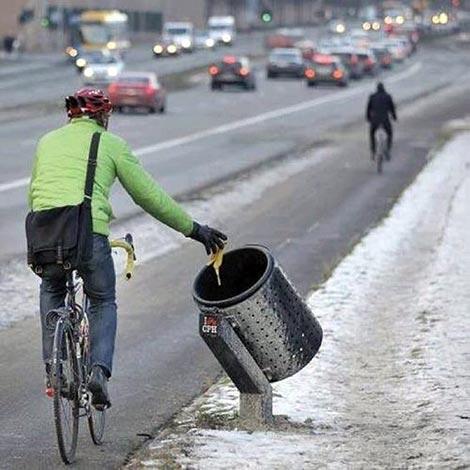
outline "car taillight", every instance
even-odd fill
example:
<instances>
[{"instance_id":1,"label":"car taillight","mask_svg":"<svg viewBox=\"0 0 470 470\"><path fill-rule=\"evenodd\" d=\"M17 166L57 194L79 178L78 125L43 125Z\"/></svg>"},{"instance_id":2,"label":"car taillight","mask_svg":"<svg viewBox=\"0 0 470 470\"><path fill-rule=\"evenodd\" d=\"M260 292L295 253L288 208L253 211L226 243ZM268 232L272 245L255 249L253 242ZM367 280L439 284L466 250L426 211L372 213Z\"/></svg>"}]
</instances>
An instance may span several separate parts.
<instances>
[{"instance_id":1,"label":"car taillight","mask_svg":"<svg viewBox=\"0 0 470 470\"><path fill-rule=\"evenodd\" d=\"M351 57L350 62L351 65L357 65L358 61L358 57L354 55L354 56Z\"/></svg>"},{"instance_id":2,"label":"car taillight","mask_svg":"<svg viewBox=\"0 0 470 470\"><path fill-rule=\"evenodd\" d=\"M334 70L332 74L333 78L337 80L342 78L343 76L343 72L341 70L337 69L335 70Z\"/></svg>"},{"instance_id":3,"label":"car taillight","mask_svg":"<svg viewBox=\"0 0 470 470\"><path fill-rule=\"evenodd\" d=\"M243 67L242 66L239 70L239 75L244 77L248 75L249 74L249 70L247 68Z\"/></svg>"},{"instance_id":4,"label":"car taillight","mask_svg":"<svg viewBox=\"0 0 470 470\"><path fill-rule=\"evenodd\" d=\"M315 76L316 75L314 70L312 69L307 69L306 68L305 73L306 78L311 79L313 79Z\"/></svg>"},{"instance_id":5,"label":"car taillight","mask_svg":"<svg viewBox=\"0 0 470 470\"><path fill-rule=\"evenodd\" d=\"M366 60L366 64L370 66L372 66L374 63L373 59L369 57Z\"/></svg>"},{"instance_id":6,"label":"car taillight","mask_svg":"<svg viewBox=\"0 0 470 470\"><path fill-rule=\"evenodd\" d=\"M151 86L147 86L145 89L145 93L148 95L152 95L156 93L157 89Z\"/></svg>"},{"instance_id":7,"label":"car taillight","mask_svg":"<svg viewBox=\"0 0 470 470\"><path fill-rule=\"evenodd\" d=\"M118 85L115 83L111 83L108 88L108 93L111 94L115 94L118 90Z\"/></svg>"},{"instance_id":8,"label":"car taillight","mask_svg":"<svg viewBox=\"0 0 470 470\"><path fill-rule=\"evenodd\" d=\"M219 72L219 70L217 66L213 66L209 67L209 74L213 76L218 74Z\"/></svg>"}]
</instances>

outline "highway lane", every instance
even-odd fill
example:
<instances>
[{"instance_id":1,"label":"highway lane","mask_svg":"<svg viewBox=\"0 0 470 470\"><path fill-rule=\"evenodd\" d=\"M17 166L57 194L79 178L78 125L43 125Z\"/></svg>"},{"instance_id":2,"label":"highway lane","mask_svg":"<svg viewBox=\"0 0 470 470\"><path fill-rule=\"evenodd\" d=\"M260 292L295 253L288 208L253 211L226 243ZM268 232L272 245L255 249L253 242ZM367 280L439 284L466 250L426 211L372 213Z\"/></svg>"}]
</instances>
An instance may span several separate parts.
<instances>
[{"instance_id":1,"label":"highway lane","mask_svg":"<svg viewBox=\"0 0 470 470\"><path fill-rule=\"evenodd\" d=\"M470 105L468 88L454 87L401 106L399 127L393 160L385 169L384 176L377 176L369 160L364 140L364 124L358 120L340 128L331 126L325 151L309 155L315 164L265 191L260 199L239 210L221 213L219 223L230 235L232 246L255 241L270 245L303 294L316 284L363 233L383 216L404 187L411 182L425 161L427 149L436 141L442 121L466 114ZM145 439L141 434L151 434L180 408L209 384L220 370L197 335L197 317L189 297L189 284L205 259L200 247L186 244L181 248L140 267L135 283L119 284L120 303L119 332L116 371L111 388L114 404L110 414L106 444L100 449L93 447L84 431L80 440L77 468L117 468L128 454ZM42 373L39 355L37 319L30 319L0 332L0 359L2 378L0 385L0 468L60 468L54 441L50 402L41 395Z\"/></svg>"},{"instance_id":2,"label":"highway lane","mask_svg":"<svg viewBox=\"0 0 470 470\"><path fill-rule=\"evenodd\" d=\"M371 79L354 83L346 90L331 88L308 89L303 82L294 80L265 80L263 71L258 72L258 90L254 93L231 90L212 93L204 81L193 88L171 94L169 98L168 114L164 116L130 115L116 115L112 117L111 129L128 140L147 168L174 195L184 194L283 153L288 153L323 139L326 133L362 117L367 96L374 88L375 80ZM1 152L0 167L0 193L6 197L0 198L0 214L4 222L5 241L0 251L0 260L7 260L19 255L23 249L23 223L18 214L25 214L25 186L30 170L36 140L41 134L63 122L64 116L56 113L48 116L46 121L43 116L4 124L0 129ZM392 72L381 76L399 103L403 103L451 83L461 81L468 73L468 57L460 50L449 50L445 41L441 47L425 48L414 58ZM133 215L136 210L129 198L118 187L112 196L115 212L118 217Z\"/></svg>"},{"instance_id":3,"label":"highway lane","mask_svg":"<svg viewBox=\"0 0 470 470\"><path fill-rule=\"evenodd\" d=\"M0 76L0 110L28 106L35 103L59 103L61 98L70 93L71 89L83 86L83 82L75 67L53 55L44 60L50 62L50 67L38 70L29 71L27 63L23 72L18 64L15 74ZM175 58L160 58L156 60L153 56L151 43L135 46L125 55L126 70L136 70L153 71L162 76L187 71L210 64L213 61L227 53L259 55L264 53L262 34L258 33L241 34L236 43L231 47L219 47L212 51L204 50L198 50L191 54L184 54Z\"/></svg>"}]
</instances>

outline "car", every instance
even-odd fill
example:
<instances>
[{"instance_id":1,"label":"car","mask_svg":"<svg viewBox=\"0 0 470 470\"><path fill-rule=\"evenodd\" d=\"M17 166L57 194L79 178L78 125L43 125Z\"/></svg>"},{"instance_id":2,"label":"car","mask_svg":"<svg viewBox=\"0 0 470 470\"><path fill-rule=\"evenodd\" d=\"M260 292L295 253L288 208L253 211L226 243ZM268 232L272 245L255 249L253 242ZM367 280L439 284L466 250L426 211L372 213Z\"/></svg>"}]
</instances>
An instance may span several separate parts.
<instances>
[{"instance_id":1,"label":"car","mask_svg":"<svg viewBox=\"0 0 470 470\"><path fill-rule=\"evenodd\" d=\"M393 64L393 58L391 53L388 48L382 45L378 44L374 44L371 46L371 50L375 56L380 66L385 69L390 69Z\"/></svg>"},{"instance_id":2,"label":"car","mask_svg":"<svg viewBox=\"0 0 470 470\"><path fill-rule=\"evenodd\" d=\"M361 79L364 75L364 65L361 61L360 63L357 53L354 49L348 48L333 48L328 50L329 54L330 54L340 59L347 69L351 79Z\"/></svg>"},{"instance_id":3,"label":"car","mask_svg":"<svg viewBox=\"0 0 470 470\"><path fill-rule=\"evenodd\" d=\"M289 76L299 78L304 78L305 64L304 59L301 51L296 48L277 48L272 50L269 56L268 62L266 70L267 78L275 78L281 76Z\"/></svg>"},{"instance_id":4,"label":"car","mask_svg":"<svg viewBox=\"0 0 470 470\"><path fill-rule=\"evenodd\" d=\"M341 19L332 19L334 20L330 20L327 26L328 29L330 33L335 34L345 34L348 28L347 25L345 21Z\"/></svg>"},{"instance_id":5,"label":"car","mask_svg":"<svg viewBox=\"0 0 470 470\"><path fill-rule=\"evenodd\" d=\"M112 55L107 49L100 49L102 50L88 51L81 51L77 50L77 55L75 59L74 64L78 72L78 73L82 73L86 66L90 63L98 63L108 60L106 59Z\"/></svg>"},{"instance_id":6,"label":"car","mask_svg":"<svg viewBox=\"0 0 470 470\"><path fill-rule=\"evenodd\" d=\"M316 51L316 46L314 42L310 40L306 39L299 41L294 44L294 47L300 50L302 54L303 59L307 61L311 60Z\"/></svg>"},{"instance_id":7,"label":"car","mask_svg":"<svg viewBox=\"0 0 470 470\"><path fill-rule=\"evenodd\" d=\"M163 36L169 39L177 44L185 52L193 52L194 48L194 27L192 23L188 22L165 22L163 29Z\"/></svg>"},{"instance_id":8,"label":"car","mask_svg":"<svg viewBox=\"0 0 470 470\"><path fill-rule=\"evenodd\" d=\"M349 82L349 75L347 70L340 59L329 54L325 54L318 53L314 57L310 64L308 64L305 70L305 76L308 86L312 87L322 83L327 84L331 84L343 87L347 86Z\"/></svg>"},{"instance_id":9,"label":"car","mask_svg":"<svg viewBox=\"0 0 470 470\"><path fill-rule=\"evenodd\" d=\"M388 49L392 56L393 61L399 63L405 61L408 56L408 52L406 48L403 43L395 38L389 38L384 41L384 46Z\"/></svg>"},{"instance_id":10,"label":"car","mask_svg":"<svg viewBox=\"0 0 470 470\"><path fill-rule=\"evenodd\" d=\"M405 52L406 56L407 57L411 56L413 52L413 45L411 41L408 36L402 35L393 35L395 36L390 36L391 39L402 46Z\"/></svg>"},{"instance_id":11,"label":"car","mask_svg":"<svg viewBox=\"0 0 470 470\"><path fill-rule=\"evenodd\" d=\"M353 47L362 48L368 48L370 45L373 39L369 33L365 31L361 28L356 28L351 31L350 36Z\"/></svg>"},{"instance_id":12,"label":"car","mask_svg":"<svg viewBox=\"0 0 470 470\"><path fill-rule=\"evenodd\" d=\"M254 73L252 70L249 59L247 57L225 56L222 61L212 64L209 68L209 72L211 80L210 84L211 90L220 90L226 85L235 85L250 90L256 90L256 78Z\"/></svg>"},{"instance_id":13,"label":"car","mask_svg":"<svg viewBox=\"0 0 470 470\"><path fill-rule=\"evenodd\" d=\"M351 37L347 33L342 35L324 35L319 38L317 46L318 50L326 50L332 48L352 47L352 42Z\"/></svg>"},{"instance_id":14,"label":"car","mask_svg":"<svg viewBox=\"0 0 470 470\"><path fill-rule=\"evenodd\" d=\"M153 47L153 54L155 58L164 57L178 57L181 53L181 47L176 43L169 38L163 37L157 41Z\"/></svg>"},{"instance_id":15,"label":"car","mask_svg":"<svg viewBox=\"0 0 470 470\"><path fill-rule=\"evenodd\" d=\"M166 91L159 81L157 75L151 72L128 72L122 74L119 78L111 83L108 88L108 93L111 101L118 112L122 112L126 108L146 108L151 114L156 112L163 113L166 111Z\"/></svg>"},{"instance_id":16,"label":"car","mask_svg":"<svg viewBox=\"0 0 470 470\"><path fill-rule=\"evenodd\" d=\"M373 52L369 49L361 49L363 50L358 50L357 55L360 63L363 64L365 74L370 76L374 76L378 73L379 67L377 60Z\"/></svg>"},{"instance_id":17,"label":"car","mask_svg":"<svg viewBox=\"0 0 470 470\"><path fill-rule=\"evenodd\" d=\"M197 49L205 49L214 50L216 43L215 39L210 36L209 31L200 30L196 30L194 33L194 47Z\"/></svg>"},{"instance_id":18,"label":"car","mask_svg":"<svg viewBox=\"0 0 470 470\"><path fill-rule=\"evenodd\" d=\"M90 60L82 71L82 77L85 85L99 85L108 84L121 74L124 68L124 63L119 56L113 55L100 57L95 63L91 58Z\"/></svg>"},{"instance_id":19,"label":"car","mask_svg":"<svg viewBox=\"0 0 470 470\"><path fill-rule=\"evenodd\" d=\"M268 50L276 48L281 48L294 47L296 43L305 39L305 33L303 29L299 28L280 28L269 34L265 38L265 48Z\"/></svg>"},{"instance_id":20,"label":"car","mask_svg":"<svg viewBox=\"0 0 470 470\"><path fill-rule=\"evenodd\" d=\"M233 45L236 38L236 31L235 18L232 16L212 16L208 18L207 26L210 37L214 40L215 44L221 44L229 46Z\"/></svg>"}]
</instances>

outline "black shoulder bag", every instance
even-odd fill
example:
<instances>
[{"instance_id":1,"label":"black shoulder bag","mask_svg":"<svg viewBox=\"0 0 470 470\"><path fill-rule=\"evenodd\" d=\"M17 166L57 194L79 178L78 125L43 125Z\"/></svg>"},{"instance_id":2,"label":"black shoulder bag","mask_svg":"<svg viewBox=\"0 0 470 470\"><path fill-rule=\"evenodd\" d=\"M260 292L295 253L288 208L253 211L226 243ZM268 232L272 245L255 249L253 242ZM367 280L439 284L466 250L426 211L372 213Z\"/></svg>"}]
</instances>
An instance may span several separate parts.
<instances>
[{"instance_id":1,"label":"black shoulder bag","mask_svg":"<svg viewBox=\"0 0 470 470\"><path fill-rule=\"evenodd\" d=\"M92 222L91 205L99 144L101 133L95 132L92 138L89 153L83 201L79 205L59 207L47 210L29 212L26 218L26 233L28 253L27 258L28 264L37 275L41 276L45 265L52 264L60 265L66 270L75 269L84 261L90 258L92 250Z\"/></svg>"}]
</instances>

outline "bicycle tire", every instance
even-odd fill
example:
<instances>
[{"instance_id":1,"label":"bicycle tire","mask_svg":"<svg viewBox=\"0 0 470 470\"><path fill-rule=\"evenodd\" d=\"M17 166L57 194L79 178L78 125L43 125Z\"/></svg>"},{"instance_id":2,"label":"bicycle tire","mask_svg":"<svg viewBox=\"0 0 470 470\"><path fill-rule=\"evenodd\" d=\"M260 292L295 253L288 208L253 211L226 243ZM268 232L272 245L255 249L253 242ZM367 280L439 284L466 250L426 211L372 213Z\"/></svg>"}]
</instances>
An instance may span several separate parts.
<instances>
[{"instance_id":1,"label":"bicycle tire","mask_svg":"<svg viewBox=\"0 0 470 470\"><path fill-rule=\"evenodd\" d=\"M106 410L101 411L96 409L92 406L91 409L90 414L88 417L88 424L91 437L94 444L98 446L102 445L104 435L106 419Z\"/></svg>"},{"instance_id":2,"label":"bicycle tire","mask_svg":"<svg viewBox=\"0 0 470 470\"><path fill-rule=\"evenodd\" d=\"M79 378L78 362L74 346L72 327L67 320L59 319L56 325L53 350L54 354L52 368L54 392L53 406L54 412L54 419L59 450L60 455L64 463L71 464L75 459L79 427L79 399L78 394L79 384L76 383ZM63 383L67 383L67 388L63 388ZM67 368L67 372L63 371Z\"/></svg>"},{"instance_id":3,"label":"bicycle tire","mask_svg":"<svg viewBox=\"0 0 470 470\"><path fill-rule=\"evenodd\" d=\"M381 151L379 151L376 156L377 167L377 171L380 175L382 173L383 163L383 156Z\"/></svg>"}]
</instances>

